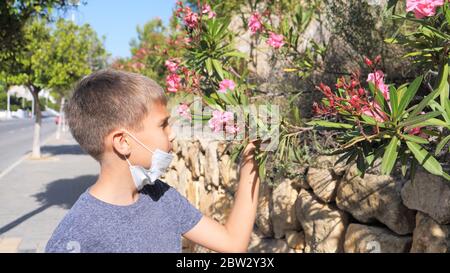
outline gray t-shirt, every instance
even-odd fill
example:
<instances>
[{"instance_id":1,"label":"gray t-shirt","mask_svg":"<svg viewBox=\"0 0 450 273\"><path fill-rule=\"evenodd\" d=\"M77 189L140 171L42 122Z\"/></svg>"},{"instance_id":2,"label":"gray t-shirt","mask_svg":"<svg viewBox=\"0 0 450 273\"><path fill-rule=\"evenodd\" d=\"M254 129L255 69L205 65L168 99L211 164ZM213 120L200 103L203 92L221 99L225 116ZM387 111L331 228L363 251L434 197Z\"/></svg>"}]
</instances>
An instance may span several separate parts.
<instances>
[{"instance_id":1,"label":"gray t-shirt","mask_svg":"<svg viewBox=\"0 0 450 273\"><path fill-rule=\"evenodd\" d=\"M134 204L127 206L118 206L101 201L90 194L89 189L82 194L58 226L46 246L45 252L159 252L182 252L181 236L195 226L201 219L202 213L175 189L161 180L157 180L154 185L147 185L139 192L139 198Z\"/></svg>"}]
</instances>

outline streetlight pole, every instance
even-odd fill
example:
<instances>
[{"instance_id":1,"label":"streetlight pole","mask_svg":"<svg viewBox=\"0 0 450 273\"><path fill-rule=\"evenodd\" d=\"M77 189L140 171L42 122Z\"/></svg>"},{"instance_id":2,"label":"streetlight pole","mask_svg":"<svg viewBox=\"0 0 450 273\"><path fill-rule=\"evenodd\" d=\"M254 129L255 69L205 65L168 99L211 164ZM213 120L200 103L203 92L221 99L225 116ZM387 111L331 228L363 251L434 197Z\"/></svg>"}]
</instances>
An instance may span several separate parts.
<instances>
[{"instance_id":1,"label":"streetlight pole","mask_svg":"<svg viewBox=\"0 0 450 273\"><path fill-rule=\"evenodd\" d=\"M11 118L10 105L10 94L8 90L7 92L7 117L5 118L9 119Z\"/></svg>"},{"instance_id":2,"label":"streetlight pole","mask_svg":"<svg viewBox=\"0 0 450 273\"><path fill-rule=\"evenodd\" d=\"M80 2L79 0L71 0L69 1L71 5L75 7L75 8L79 6ZM75 22L75 13L73 9L72 11L71 18L72 22L76 23Z\"/></svg>"}]
</instances>

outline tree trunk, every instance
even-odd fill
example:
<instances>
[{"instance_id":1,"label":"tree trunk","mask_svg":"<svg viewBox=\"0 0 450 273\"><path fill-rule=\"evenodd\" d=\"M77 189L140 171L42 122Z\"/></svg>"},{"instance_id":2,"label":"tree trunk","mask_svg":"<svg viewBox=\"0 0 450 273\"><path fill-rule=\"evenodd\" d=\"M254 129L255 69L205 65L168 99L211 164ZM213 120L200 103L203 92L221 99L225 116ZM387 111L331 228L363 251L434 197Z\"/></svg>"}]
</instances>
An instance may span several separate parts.
<instances>
[{"instance_id":1,"label":"tree trunk","mask_svg":"<svg viewBox=\"0 0 450 273\"><path fill-rule=\"evenodd\" d=\"M64 109L63 111L65 104L65 99L63 96L61 99L60 106L60 110L58 126L57 128L56 139L60 139L61 132L61 128L63 121Z\"/></svg>"},{"instance_id":2,"label":"tree trunk","mask_svg":"<svg viewBox=\"0 0 450 273\"><path fill-rule=\"evenodd\" d=\"M33 143L32 150L32 158L34 159L38 159L41 157L40 148L40 137L41 125L42 115L39 102L39 98L38 94L40 90L40 89L34 86L29 86L30 90L34 99L35 118L34 129Z\"/></svg>"}]
</instances>

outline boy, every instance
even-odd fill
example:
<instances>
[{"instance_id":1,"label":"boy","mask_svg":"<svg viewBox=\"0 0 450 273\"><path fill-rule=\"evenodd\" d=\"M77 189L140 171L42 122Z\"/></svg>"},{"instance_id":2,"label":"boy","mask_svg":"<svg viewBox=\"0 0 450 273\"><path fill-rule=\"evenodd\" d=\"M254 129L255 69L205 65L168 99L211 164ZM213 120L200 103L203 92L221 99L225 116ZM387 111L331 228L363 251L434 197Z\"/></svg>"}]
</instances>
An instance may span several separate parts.
<instances>
[{"instance_id":1,"label":"boy","mask_svg":"<svg viewBox=\"0 0 450 273\"><path fill-rule=\"evenodd\" d=\"M86 77L78 83L65 111L71 133L83 149L100 163L101 169L97 182L83 193L55 230L46 247L46 252L181 252L181 236L212 250L219 252L246 252L249 242L256 214L259 186L259 179L254 159L255 143L251 142L244 150L240 171L240 179L233 208L225 226L204 215L172 187L157 178L163 173L171 160L171 149L174 136L168 123L169 115L166 107L167 101L163 89L153 81L141 75L111 70L102 70Z\"/></svg>"}]
</instances>

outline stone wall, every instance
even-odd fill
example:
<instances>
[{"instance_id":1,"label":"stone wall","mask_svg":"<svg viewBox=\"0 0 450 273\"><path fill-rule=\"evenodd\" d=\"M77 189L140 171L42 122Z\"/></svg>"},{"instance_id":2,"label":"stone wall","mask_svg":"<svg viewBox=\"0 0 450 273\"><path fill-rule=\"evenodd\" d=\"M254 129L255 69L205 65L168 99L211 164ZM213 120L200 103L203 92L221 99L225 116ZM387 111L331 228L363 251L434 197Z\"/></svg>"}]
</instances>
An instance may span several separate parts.
<instances>
[{"instance_id":1,"label":"stone wall","mask_svg":"<svg viewBox=\"0 0 450 273\"><path fill-rule=\"evenodd\" d=\"M293 179L282 178L272 187L265 183L261 183L256 222L248 252L315 252L450 252L450 183L443 179L419 170L414 181L405 180L394 176L379 175L379 170L376 168L367 173L364 178L359 178L355 167L346 167L340 164L334 166L336 158L327 156L318 156L316 161L305 167L304 173ZM173 144L176 155L170 170L162 179L174 187L203 213L215 219L221 223L225 223L232 207L238 179L238 168L236 164L230 164L230 155L225 142L195 140L197 141L177 141ZM184 252L210 252L184 239L183 244Z\"/></svg>"}]
</instances>

